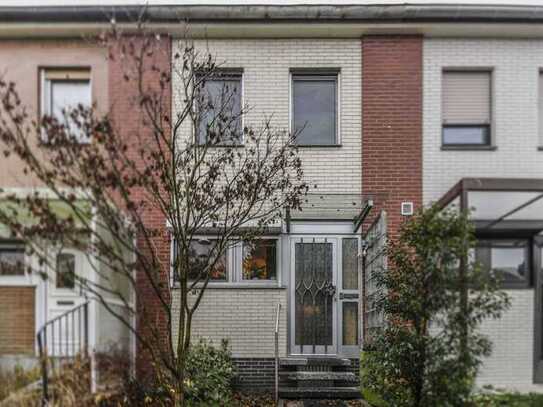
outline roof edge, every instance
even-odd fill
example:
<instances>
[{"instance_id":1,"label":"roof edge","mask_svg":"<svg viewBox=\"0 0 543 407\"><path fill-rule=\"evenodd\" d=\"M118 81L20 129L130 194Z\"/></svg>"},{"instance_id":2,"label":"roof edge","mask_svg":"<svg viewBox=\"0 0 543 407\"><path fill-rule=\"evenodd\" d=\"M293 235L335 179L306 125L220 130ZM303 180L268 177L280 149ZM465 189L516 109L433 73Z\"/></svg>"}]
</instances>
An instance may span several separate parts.
<instances>
[{"instance_id":1,"label":"roof edge","mask_svg":"<svg viewBox=\"0 0 543 407\"><path fill-rule=\"evenodd\" d=\"M269 23L279 22L334 23L346 22L401 23L445 22L495 23L543 23L543 6L515 5L500 5L395 4L391 5L179 5L165 6L161 5L139 6L22 6L0 7L0 23L30 23L34 22L55 23L106 23L113 19L118 22L127 23L136 22L143 15L145 20L152 23L171 23L185 21L195 23L262 22Z\"/></svg>"}]
</instances>

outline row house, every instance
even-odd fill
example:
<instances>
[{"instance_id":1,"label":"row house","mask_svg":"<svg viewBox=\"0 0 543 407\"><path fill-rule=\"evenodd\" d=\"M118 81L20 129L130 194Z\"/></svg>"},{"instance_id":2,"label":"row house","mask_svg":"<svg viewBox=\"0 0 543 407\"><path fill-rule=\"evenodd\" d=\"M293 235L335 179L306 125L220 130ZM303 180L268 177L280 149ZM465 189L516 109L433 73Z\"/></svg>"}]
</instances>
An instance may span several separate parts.
<instances>
[{"instance_id":1,"label":"row house","mask_svg":"<svg viewBox=\"0 0 543 407\"><path fill-rule=\"evenodd\" d=\"M542 288L543 172L543 7L464 5L321 5L220 6L202 5L148 6L146 11L150 28L169 35L162 45L170 56L184 46L188 30L196 48L212 53L229 73L222 78L240 90L239 104L252 106L244 121L255 126L271 115L274 127L294 131L307 122L298 140L306 180L312 187L302 211L289 214L281 226L263 238L253 254L264 265L263 272L254 273L243 264L245 248L240 244L226 252L226 269L211 282L195 315L193 336L228 340L239 371L237 386L254 389L273 386L276 351L285 366L331 364L356 372L366 330L374 321L371 308L364 300L368 289L362 276L370 274L377 246L397 236L400 225L418 209L434 202L471 209L479 243L474 254L483 265L504 276L503 285L513 303L501 319L484 322L483 329L494 343L493 355L485 360L477 383L531 391L543 382ZM90 46L81 37L105 30L111 17L128 27L137 7L41 7L30 10L15 7L0 11L0 70L20 85L24 100L39 114L70 103L93 103L130 123L131 109L122 103L125 92L116 62L106 59L105 50ZM32 359L37 353L36 334L47 321L84 301L84 295L71 289L62 279L45 283L11 266L24 252L17 242L0 241L0 361ZM38 187L33 180L21 175L17 163L1 159L0 186L19 189L23 193ZM99 330L107 316L94 306L91 343L98 348L103 341L120 342L134 350L134 340L119 329L112 337ZM69 264L73 273L85 273L86 267L75 252L59 253L59 268ZM173 75L171 113L177 112L182 103L175 90L181 84ZM315 269L330 289L313 291ZM167 63L173 67L180 62L172 57ZM274 345L277 318L278 348ZM163 241L166 251L172 242Z\"/></svg>"}]
</instances>

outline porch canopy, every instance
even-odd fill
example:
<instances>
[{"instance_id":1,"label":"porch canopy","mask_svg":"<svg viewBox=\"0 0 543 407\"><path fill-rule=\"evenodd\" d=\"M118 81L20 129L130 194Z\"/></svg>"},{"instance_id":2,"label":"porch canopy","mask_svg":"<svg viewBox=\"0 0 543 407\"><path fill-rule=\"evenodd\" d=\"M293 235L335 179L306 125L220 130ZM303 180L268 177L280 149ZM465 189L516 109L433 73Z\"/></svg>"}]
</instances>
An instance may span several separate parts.
<instances>
[{"instance_id":1,"label":"porch canopy","mask_svg":"<svg viewBox=\"0 0 543 407\"><path fill-rule=\"evenodd\" d=\"M353 228L353 233L357 232L373 206L373 200L364 198L361 194L327 194L309 193L304 197L300 210L287 211L287 232L289 231L291 222L296 221L302 222L307 221L336 222L352 222Z\"/></svg>"},{"instance_id":2,"label":"porch canopy","mask_svg":"<svg viewBox=\"0 0 543 407\"><path fill-rule=\"evenodd\" d=\"M443 208L453 208L457 210L468 210L478 232L486 232L515 231L533 234L537 234L543 230L543 179L478 178L463 178L456 184L438 201L438 205Z\"/></svg>"}]
</instances>

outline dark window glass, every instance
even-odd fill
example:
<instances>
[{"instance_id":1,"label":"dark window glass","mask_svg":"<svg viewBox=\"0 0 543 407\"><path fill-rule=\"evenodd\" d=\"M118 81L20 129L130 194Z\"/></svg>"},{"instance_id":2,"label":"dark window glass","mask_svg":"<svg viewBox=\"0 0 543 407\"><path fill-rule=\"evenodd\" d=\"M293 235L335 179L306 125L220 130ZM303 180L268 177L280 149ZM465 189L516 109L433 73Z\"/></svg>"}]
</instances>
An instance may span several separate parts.
<instances>
[{"instance_id":1,"label":"dark window glass","mask_svg":"<svg viewBox=\"0 0 543 407\"><path fill-rule=\"evenodd\" d=\"M216 245L214 240L202 239L191 241L189 252L189 257L190 271L188 276L189 280L204 280L206 277L206 273L209 273L209 279L212 281L227 281L227 263L226 254L221 255L215 265L211 270L209 267L209 262L214 260L210 258L215 256L213 253L216 249ZM174 281L179 281L179 279L175 269L173 272ZM174 243L174 266L177 255L176 245Z\"/></svg>"},{"instance_id":2,"label":"dark window glass","mask_svg":"<svg viewBox=\"0 0 543 407\"><path fill-rule=\"evenodd\" d=\"M292 95L293 103L293 126L292 131L297 134L297 144L302 145L331 145L336 144L337 118L337 76L311 75L293 75Z\"/></svg>"},{"instance_id":3,"label":"dark window glass","mask_svg":"<svg viewBox=\"0 0 543 407\"><path fill-rule=\"evenodd\" d=\"M243 244L243 252L242 275L242 280L276 280L277 266L276 259L277 240L273 239L262 239L249 243L247 242Z\"/></svg>"},{"instance_id":4,"label":"dark window glass","mask_svg":"<svg viewBox=\"0 0 543 407\"><path fill-rule=\"evenodd\" d=\"M443 145L490 145L489 126L484 125L480 126L451 126L443 125Z\"/></svg>"},{"instance_id":5,"label":"dark window glass","mask_svg":"<svg viewBox=\"0 0 543 407\"><path fill-rule=\"evenodd\" d=\"M9 247L0 247L0 276L21 276L25 274L24 265L24 247Z\"/></svg>"},{"instance_id":6,"label":"dark window glass","mask_svg":"<svg viewBox=\"0 0 543 407\"><path fill-rule=\"evenodd\" d=\"M56 275L56 287L59 288L73 289L75 286L75 255L67 253L62 253L57 256Z\"/></svg>"},{"instance_id":7,"label":"dark window glass","mask_svg":"<svg viewBox=\"0 0 543 407\"><path fill-rule=\"evenodd\" d=\"M208 142L214 145L225 145L242 143L241 111L242 92L241 75L235 75L227 74L206 80L201 91L199 103L200 121L198 132L198 142L201 144Z\"/></svg>"},{"instance_id":8,"label":"dark window glass","mask_svg":"<svg viewBox=\"0 0 543 407\"><path fill-rule=\"evenodd\" d=\"M529 286L531 282L531 272L529 252L529 239L482 239L478 241L476 249L476 260L485 268L501 279L505 286Z\"/></svg>"}]
</instances>

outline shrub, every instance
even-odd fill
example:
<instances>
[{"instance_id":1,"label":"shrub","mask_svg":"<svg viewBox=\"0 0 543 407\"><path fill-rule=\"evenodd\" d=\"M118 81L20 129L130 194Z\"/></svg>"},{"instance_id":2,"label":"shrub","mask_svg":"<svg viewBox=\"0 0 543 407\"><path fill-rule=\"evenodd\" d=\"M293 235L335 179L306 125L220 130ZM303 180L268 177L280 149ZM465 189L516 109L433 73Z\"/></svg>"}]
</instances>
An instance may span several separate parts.
<instances>
[{"instance_id":1,"label":"shrub","mask_svg":"<svg viewBox=\"0 0 543 407\"><path fill-rule=\"evenodd\" d=\"M235 371L228 348L228 344L226 340L222 341L220 347L214 347L212 343L202 339L191 346L187 360L187 370L188 378L186 382L187 396L189 404L206 406L223 405L227 405L232 396L231 384Z\"/></svg>"},{"instance_id":2,"label":"shrub","mask_svg":"<svg viewBox=\"0 0 543 407\"><path fill-rule=\"evenodd\" d=\"M236 405L232 398L231 384L234 374L234 368L226 339L222 341L220 347L215 347L212 342L202 339L191 345L187 358L185 386L185 405L191 407L200 407L231 406ZM177 386L167 377L156 377L152 383L142 383L126 376L122 390L118 394L102 400L102 405L129 406L169 406L174 405L174 393Z\"/></svg>"},{"instance_id":3,"label":"shrub","mask_svg":"<svg viewBox=\"0 0 543 407\"><path fill-rule=\"evenodd\" d=\"M369 345L365 347L361 384L364 393L389 405L410 407L441 406L466 406L470 398L476 373L483 357L490 354L492 343L477 329L486 318L498 318L509 303L507 295L499 289L499 281L473 261L469 261L471 249L475 246L473 227L466 214L453 211L441 211L436 206L421 211L402 227L399 238L386 249L390 267L375 274L374 281L381 294L376 306L384 314L385 325L375 333Z\"/></svg>"},{"instance_id":4,"label":"shrub","mask_svg":"<svg viewBox=\"0 0 543 407\"><path fill-rule=\"evenodd\" d=\"M0 402L10 396L24 388L26 386L40 379L40 370L38 366L27 370L17 364L12 370L6 371L0 371Z\"/></svg>"}]
</instances>

